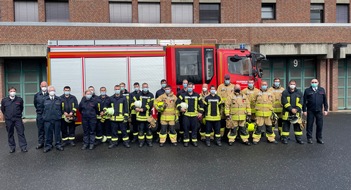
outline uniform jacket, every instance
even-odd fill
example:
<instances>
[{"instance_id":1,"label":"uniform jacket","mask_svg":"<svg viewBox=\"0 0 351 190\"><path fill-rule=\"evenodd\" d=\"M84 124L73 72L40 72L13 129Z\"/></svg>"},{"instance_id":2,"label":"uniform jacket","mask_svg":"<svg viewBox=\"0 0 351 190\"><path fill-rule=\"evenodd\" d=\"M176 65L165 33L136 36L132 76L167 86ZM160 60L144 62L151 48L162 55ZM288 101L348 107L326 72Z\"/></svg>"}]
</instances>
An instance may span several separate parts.
<instances>
[{"instance_id":1,"label":"uniform jacket","mask_svg":"<svg viewBox=\"0 0 351 190\"><path fill-rule=\"evenodd\" d=\"M273 104L275 99L273 93L270 91L262 91L260 90L257 95L256 97L255 106L256 116L265 117L269 117L272 115L273 109Z\"/></svg>"},{"instance_id":2,"label":"uniform jacket","mask_svg":"<svg viewBox=\"0 0 351 190\"><path fill-rule=\"evenodd\" d=\"M180 102L176 95L175 96L172 92L168 95L165 93L158 97L154 102L154 107L157 107L157 104L160 102L164 102L165 106L164 110L159 114L161 114L161 118L159 118L163 121L174 121L176 118L178 114L178 112L176 108L178 103Z\"/></svg>"},{"instance_id":3,"label":"uniform jacket","mask_svg":"<svg viewBox=\"0 0 351 190\"><path fill-rule=\"evenodd\" d=\"M221 97L216 94L213 96L214 95L210 95L206 96L204 101L205 119L208 121L220 121L221 117L220 108L221 103L222 105L222 101Z\"/></svg>"},{"instance_id":4,"label":"uniform jacket","mask_svg":"<svg viewBox=\"0 0 351 190\"><path fill-rule=\"evenodd\" d=\"M304 94L303 107L303 111L306 112L306 110L311 111L315 111L317 112L322 111L323 106L324 107L324 111L328 111L328 105L326 97L326 93L324 88L318 86L317 90L315 91L310 87L305 90Z\"/></svg>"},{"instance_id":5,"label":"uniform jacket","mask_svg":"<svg viewBox=\"0 0 351 190\"><path fill-rule=\"evenodd\" d=\"M79 110L83 118L92 118L90 119L96 118L96 115L99 114L98 109L98 105L96 99L98 98L90 98L88 101L85 96L81 100L81 102L79 104Z\"/></svg>"},{"instance_id":6,"label":"uniform jacket","mask_svg":"<svg viewBox=\"0 0 351 190\"><path fill-rule=\"evenodd\" d=\"M184 114L184 115L192 117L195 116L197 116L198 113L202 113L204 112L203 103L202 99L201 99L200 95L194 92L190 95L189 93L180 94L182 95L179 96L180 102L185 102L188 104L188 108ZM180 112L181 108L180 104L177 106Z\"/></svg>"},{"instance_id":7,"label":"uniform jacket","mask_svg":"<svg viewBox=\"0 0 351 190\"><path fill-rule=\"evenodd\" d=\"M44 92L41 91L37 93L34 96L34 101L33 103L36 109L36 113L40 115L43 113L42 107L43 107L42 105L45 98L46 97L48 96L48 92L45 92L45 95L43 94Z\"/></svg>"},{"instance_id":8,"label":"uniform jacket","mask_svg":"<svg viewBox=\"0 0 351 190\"><path fill-rule=\"evenodd\" d=\"M5 97L7 98L2 99L1 104L1 110L5 117L5 119L20 118L22 117L23 107L23 100L21 97L15 96L13 100L10 99L10 97Z\"/></svg>"},{"instance_id":9,"label":"uniform jacket","mask_svg":"<svg viewBox=\"0 0 351 190\"><path fill-rule=\"evenodd\" d=\"M155 98L157 98L165 93L165 90L162 88L158 90L155 95Z\"/></svg>"},{"instance_id":10,"label":"uniform jacket","mask_svg":"<svg viewBox=\"0 0 351 190\"><path fill-rule=\"evenodd\" d=\"M225 103L225 113L227 116L231 115L232 120L238 121L240 120L244 120L246 119L246 115L251 115L250 102L246 95L242 93L233 93L232 95L228 97Z\"/></svg>"},{"instance_id":11,"label":"uniform jacket","mask_svg":"<svg viewBox=\"0 0 351 190\"><path fill-rule=\"evenodd\" d=\"M120 96L116 96L116 95L110 97L110 103L111 105L114 109L114 115L110 117L112 121L123 121L125 116L128 117L129 113L128 112L128 102L126 98L121 94Z\"/></svg>"},{"instance_id":12,"label":"uniform jacket","mask_svg":"<svg viewBox=\"0 0 351 190\"><path fill-rule=\"evenodd\" d=\"M130 114L136 114L136 111L130 107L132 107L132 102L134 102L134 97L137 95L141 93L141 91L133 91L133 92L129 94L129 107L131 111L130 110Z\"/></svg>"},{"instance_id":13,"label":"uniform jacket","mask_svg":"<svg viewBox=\"0 0 351 190\"><path fill-rule=\"evenodd\" d=\"M256 110L255 109L256 99L257 95L260 91L260 90L254 87L253 89L246 88L242 90L242 94L246 95L246 96L248 99L250 103L251 113L255 113Z\"/></svg>"},{"instance_id":14,"label":"uniform jacket","mask_svg":"<svg viewBox=\"0 0 351 190\"><path fill-rule=\"evenodd\" d=\"M228 97L232 94L234 93L234 84L224 85L226 84L220 84L217 89L217 94L224 100L222 101L226 101L227 97Z\"/></svg>"},{"instance_id":15,"label":"uniform jacket","mask_svg":"<svg viewBox=\"0 0 351 190\"><path fill-rule=\"evenodd\" d=\"M297 109L299 113L300 111L301 113L302 109L303 96L302 92L298 89L295 88L294 92L289 89L284 90L281 97L281 101L283 105L283 113L287 112L291 113L292 108L293 109Z\"/></svg>"},{"instance_id":16,"label":"uniform jacket","mask_svg":"<svg viewBox=\"0 0 351 190\"><path fill-rule=\"evenodd\" d=\"M60 96L62 103L62 108L63 112L69 113L71 112L75 115L76 112L78 108L78 103L77 98L73 95L69 95L67 98L64 94Z\"/></svg>"},{"instance_id":17,"label":"uniform jacket","mask_svg":"<svg viewBox=\"0 0 351 190\"><path fill-rule=\"evenodd\" d=\"M147 93L142 92L138 94L134 97L134 100L131 106L134 111L135 107L134 102L136 101L140 101L142 102L142 106L141 107L143 110L143 112L137 112L136 114L138 122L139 121L147 121L147 119L151 114L151 110L153 106L154 102L154 96L151 92L147 92Z\"/></svg>"},{"instance_id":18,"label":"uniform jacket","mask_svg":"<svg viewBox=\"0 0 351 190\"><path fill-rule=\"evenodd\" d=\"M277 88L273 86L268 89L268 90L272 92L275 98L274 102L273 107L275 113L281 113L282 111L283 106L281 102L281 98L282 94L285 89L283 87L279 87Z\"/></svg>"},{"instance_id":19,"label":"uniform jacket","mask_svg":"<svg viewBox=\"0 0 351 190\"><path fill-rule=\"evenodd\" d=\"M62 101L60 97L56 96L52 97L55 99L51 100L50 97L51 96L46 96L44 100L42 108L43 110L43 120L46 121L53 121L60 120L62 117L63 112L62 109Z\"/></svg>"}]
</instances>

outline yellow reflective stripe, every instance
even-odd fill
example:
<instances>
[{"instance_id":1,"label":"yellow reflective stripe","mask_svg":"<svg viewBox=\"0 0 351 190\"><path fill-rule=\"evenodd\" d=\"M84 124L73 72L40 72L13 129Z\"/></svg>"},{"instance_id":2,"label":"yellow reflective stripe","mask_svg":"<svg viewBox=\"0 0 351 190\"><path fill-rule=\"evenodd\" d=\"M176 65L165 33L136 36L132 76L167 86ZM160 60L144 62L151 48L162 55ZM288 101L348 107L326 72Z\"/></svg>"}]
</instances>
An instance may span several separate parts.
<instances>
[{"instance_id":1,"label":"yellow reflective stripe","mask_svg":"<svg viewBox=\"0 0 351 190\"><path fill-rule=\"evenodd\" d=\"M256 104L257 107L272 107L272 104Z\"/></svg>"},{"instance_id":2,"label":"yellow reflective stripe","mask_svg":"<svg viewBox=\"0 0 351 190\"><path fill-rule=\"evenodd\" d=\"M212 135L208 134L203 135L206 137L210 137Z\"/></svg>"},{"instance_id":3,"label":"yellow reflective stripe","mask_svg":"<svg viewBox=\"0 0 351 190\"><path fill-rule=\"evenodd\" d=\"M291 105L292 104L288 103L283 106L286 108L287 108L291 106Z\"/></svg>"},{"instance_id":4,"label":"yellow reflective stripe","mask_svg":"<svg viewBox=\"0 0 351 190\"><path fill-rule=\"evenodd\" d=\"M69 140L69 138L67 136L66 138L62 138L63 141Z\"/></svg>"},{"instance_id":5,"label":"yellow reflective stripe","mask_svg":"<svg viewBox=\"0 0 351 190\"><path fill-rule=\"evenodd\" d=\"M284 136L289 136L290 133L288 132L283 132L282 130L281 135Z\"/></svg>"},{"instance_id":6,"label":"yellow reflective stripe","mask_svg":"<svg viewBox=\"0 0 351 190\"><path fill-rule=\"evenodd\" d=\"M195 139L192 139L192 142L197 142L199 140Z\"/></svg>"},{"instance_id":7,"label":"yellow reflective stripe","mask_svg":"<svg viewBox=\"0 0 351 190\"><path fill-rule=\"evenodd\" d=\"M247 109L245 108L231 108L232 111L245 111Z\"/></svg>"},{"instance_id":8,"label":"yellow reflective stripe","mask_svg":"<svg viewBox=\"0 0 351 190\"><path fill-rule=\"evenodd\" d=\"M118 130L117 134L118 132L118 134L122 134L122 131Z\"/></svg>"},{"instance_id":9,"label":"yellow reflective stripe","mask_svg":"<svg viewBox=\"0 0 351 190\"><path fill-rule=\"evenodd\" d=\"M215 134L216 139L217 138L221 137L221 135L219 134Z\"/></svg>"},{"instance_id":10,"label":"yellow reflective stripe","mask_svg":"<svg viewBox=\"0 0 351 190\"><path fill-rule=\"evenodd\" d=\"M184 139L183 142L190 142L190 139Z\"/></svg>"},{"instance_id":11,"label":"yellow reflective stripe","mask_svg":"<svg viewBox=\"0 0 351 190\"><path fill-rule=\"evenodd\" d=\"M117 138L111 138L111 141L117 141L119 139Z\"/></svg>"},{"instance_id":12,"label":"yellow reflective stripe","mask_svg":"<svg viewBox=\"0 0 351 190\"><path fill-rule=\"evenodd\" d=\"M282 117L283 120L288 120L288 112L285 112L283 116Z\"/></svg>"},{"instance_id":13,"label":"yellow reflective stripe","mask_svg":"<svg viewBox=\"0 0 351 190\"><path fill-rule=\"evenodd\" d=\"M62 102L61 106L62 104L62 110L64 110L64 102Z\"/></svg>"},{"instance_id":14,"label":"yellow reflective stripe","mask_svg":"<svg viewBox=\"0 0 351 190\"><path fill-rule=\"evenodd\" d=\"M282 112L282 108L273 108L273 110L275 113L279 113Z\"/></svg>"},{"instance_id":15,"label":"yellow reflective stripe","mask_svg":"<svg viewBox=\"0 0 351 190\"><path fill-rule=\"evenodd\" d=\"M232 120L235 121L241 121L239 120L243 121L241 120L246 120L246 115L232 115Z\"/></svg>"},{"instance_id":16,"label":"yellow reflective stripe","mask_svg":"<svg viewBox=\"0 0 351 190\"><path fill-rule=\"evenodd\" d=\"M95 136L95 139L99 140L102 139L102 136Z\"/></svg>"},{"instance_id":17,"label":"yellow reflective stripe","mask_svg":"<svg viewBox=\"0 0 351 190\"><path fill-rule=\"evenodd\" d=\"M133 136L137 136L138 134L138 132L134 132L133 135Z\"/></svg>"},{"instance_id":18,"label":"yellow reflective stripe","mask_svg":"<svg viewBox=\"0 0 351 190\"><path fill-rule=\"evenodd\" d=\"M301 131L296 131L293 133L297 136L302 136L303 134L303 132Z\"/></svg>"},{"instance_id":19,"label":"yellow reflective stripe","mask_svg":"<svg viewBox=\"0 0 351 190\"><path fill-rule=\"evenodd\" d=\"M100 103L98 103L98 111L100 112L101 111L100 107Z\"/></svg>"},{"instance_id":20,"label":"yellow reflective stripe","mask_svg":"<svg viewBox=\"0 0 351 190\"><path fill-rule=\"evenodd\" d=\"M270 111L257 111L255 114L257 115L255 116L268 117L272 115L272 112Z\"/></svg>"},{"instance_id":21,"label":"yellow reflective stripe","mask_svg":"<svg viewBox=\"0 0 351 190\"><path fill-rule=\"evenodd\" d=\"M144 134L143 136L138 136L139 141L140 140L144 140L145 138Z\"/></svg>"},{"instance_id":22,"label":"yellow reflective stripe","mask_svg":"<svg viewBox=\"0 0 351 190\"><path fill-rule=\"evenodd\" d=\"M128 136L124 138L121 140L125 141L129 140L129 137Z\"/></svg>"},{"instance_id":23,"label":"yellow reflective stripe","mask_svg":"<svg viewBox=\"0 0 351 190\"><path fill-rule=\"evenodd\" d=\"M75 137L70 137L67 139L71 140L75 140Z\"/></svg>"},{"instance_id":24,"label":"yellow reflective stripe","mask_svg":"<svg viewBox=\"0 0 351 190\"><path fill-rule=\"evenodd\" d=\"M151 134L150 136L146 136L146 139L151 140L152 140L153 136Z\"/></svg>"}]
</instances>

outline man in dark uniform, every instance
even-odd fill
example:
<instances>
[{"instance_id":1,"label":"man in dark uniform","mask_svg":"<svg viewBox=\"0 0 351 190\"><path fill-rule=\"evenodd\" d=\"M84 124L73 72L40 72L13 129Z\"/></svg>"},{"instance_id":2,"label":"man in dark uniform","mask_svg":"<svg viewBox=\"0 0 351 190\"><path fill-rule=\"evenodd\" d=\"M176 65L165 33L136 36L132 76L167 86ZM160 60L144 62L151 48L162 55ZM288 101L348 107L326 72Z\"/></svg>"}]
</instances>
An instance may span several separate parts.
<instances>
[{"instance_id":1,"label":"man in dark uniform","mask_svg":"<svg viewBox=\"0 0 351 190\"><path fill-rule=\"evenodd\" d=\"M46 81L42 81L40 84L40 90L39 92L35 94L34 99L34 103L33 103L36 109L37 116L36 118L36 122L38 130L38 144L36 147L36 149L40 149L44 147L44 139L45 134L44 127L44 123L42 114L43 114L42 106L44 99L44 98L48 96L47 89L47 83Z\"/></svg>"},{"instance_id":2,"label":"man in dark uniform","mask_svg":"<svg viewBox=\"0 0 351 190\"><path fill-rule=\"evenodd\" d=\"M130 109L131 124L133 129L133 134L132 141L133 143L137 141L138 139L138 124L136 118L136 113L135 109ZM133 85L134 87L134 91L131 93L130 94L129 102L130 108L131 108L134 97L141 93L140 88L140 84L137 82L136 81Z\"/></svg>"},{"instance_id":3,"label":"man in dark uniform","mask_svg":"<svg viewBox=\"0 0 351 190\"><path fill-rule=\"evenodd\" d=\"M77 98L73 95L69 94L71 93L71 89L69 86L65 86L63 90L64 90L64 94L60 97L62 101L62 109L63 113L61 121L62 143L63 147L69 144L72 146L75 146L75 141L74 143L75 137L75 128L76 128L75 124L76 112L78 107L78 103Z\"/></svg>"},{"instance_id":4,"label":"man in dark uniform","mask_svg":"<svg viewBox=\"0 0 351 190\"><path fill-rule=\"evenodd\" d=\"M1 100L1 110L4 115L5 119L6 128L8 133L8 141L10 149L10 153L14 153L15 151L16 145L14 137L14 129L16 128L19 144L20 147L22 152L27 152L27 144L26 139L24 133L24 127L22 119L23 105L23 99L20 97L16 96L16 90L14 87L10 87L8 93L9 91L9 96Z\"/></svg>"},{"instance_id":5,"label":"man in dark uniform","mask_svg":"<svg viewBox=\"0 0 351 190\"><path fill-rule=\"evenodd\" d=\"M158 90L155 95L155 99L157 99L157 98L165 93L165 88L167 85L167 81L164 79L162 79L161 82L161 89Z\"/></svg>"},{"instance_id":6,"label":"man in dark uniform","mask_svg":"<svg viewBox=\"0 0 351 190\"><path fill-rule=\"evenodd\" d=\"M130 106L129 101L130 103L130 95L129 91L125 88L126 84L123 82L122 81L119 85L120 87L121 95L122 95L126 98L128 105L128 114L129 112ZM128 122L126 125L127 134L129 135L130 133L130 127ZM119 129L118 134L120 137L122 134L122 133ZM122 139L123 138L120 138L120 142Z\"/></svg>"},{"instance_id":7,"label":"man in dark uniform","mask_svg":"<svg viewBox=\"0 0 351 190\"><path fill-rule=\"evenodd\" d=\"M111 141L112 136L111 129L110 120L109 116L105 115L104 113L104 109L110 107L110 98L107 94L106 91L106 87L100 87L100 96L97 96L96 100L98 104L98 110L99 114L97 116L97 123L95 141L95 145L97 145L103 142L103 136L106 136L107 141Z\"/></svg>"},{"instance_id":8,"label":"man in dark uniform","mask_svg":"<svg viewBox=\"0 0 351 190\"><path fill-rule=\"evenodd\" d=\"M62 103L61 99L57 96L55 94L55 89L53 86L49 86L48 89L49 96L46 96L43 103L42 107L43 111L43 116L45 131L45 142L44 153L49 152L52 148L53 136L53 132L55 136L55 146L57 150L62 151L64 150L61 144L61 120L63 112L62 109Z\"/></svg>"},{"instance_id":9,"label":"man in dark uniform","mask_svg":"<svg viewBox=\"0 0 351 190\"><path fill-rule=\"evenodd\" d=\"M319 86L318 85L318 80L316 79L312 79L311 83L311 87L307 88L304 93L303 106L303 111L305 116L307 116L307 141L310 145L311 144L313 143L312 139L313 127L314 120L316 117L316 135L317 143L321 144L325 144L324 143L322 139L323 119L323 114L325 117L328 113L328 104L327 102L325 89ZM324 107L324 112L323 110Z\"/></svg>"},{"instance_id":10,"label":"man in dark uniform","mask_svg":"<svg viewBox=\"0 0 351 190\"><path fill-rule=\"evenodd\" d=\"M184 113L180 112L179 117L179 126L178 137L178 141L179 143L182 142L184 134L183 119L183 114ZM186 79L184 79L182 83L183 87L183 89L179 90L177 93L177 97L179 98L182 94L186 94L187 92L188 80Z\"/></svg>"},{"instance_id":11,"label":"man in dark uniform","mask_svg":"<svg viewBox=\"0 0 351 190\"><path fill-rule=\"evenodd\" d=\"M162 79L160 83L161 83L161 88L157 91L155 95L155 99L157 99L157 98L165 93L165 88L167 85L167 81L164 79ZM161 120L160 118L161 114L158 114L158 121L157 119L158 125L158 129L155 131L157 131L154 135L155 142L159 142L160 138L159 139L159 134L161 129L161 125L160 120Z\"/></svg>"}]
</instances>

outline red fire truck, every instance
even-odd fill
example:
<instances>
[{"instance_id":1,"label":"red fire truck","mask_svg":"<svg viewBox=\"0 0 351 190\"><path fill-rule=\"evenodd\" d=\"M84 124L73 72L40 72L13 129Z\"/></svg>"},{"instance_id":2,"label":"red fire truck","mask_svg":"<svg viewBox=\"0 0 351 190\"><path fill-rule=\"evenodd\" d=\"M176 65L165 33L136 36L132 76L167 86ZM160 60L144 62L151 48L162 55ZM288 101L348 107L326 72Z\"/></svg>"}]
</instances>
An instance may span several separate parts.
<instances>
[{"instance_id":1,"label":"red fire truck","mask_svg":"<svg viewBox=\"0 0 351 190\"><path fill-rule=\"evenodd\" d=\"M262 54L251 52L242 45L236 49L226 49L216 45L174 45L144 44L140 45L136 44L126 45L100 45L94 41L94 44L80 45L60 43L56 41L55 43L49 43L47 59L48 63L48 83L55 86L59 94L61 89L67 85L71 87L72 94L76 95L79 101L82 97L84 90L93 85L98 90L102 86L106 86L108 94L113 94L113 86L125 81L127 89L132 90L133 82L148 82L150 91L154 93L160 88L160 80L165 78L170 86L171 84L173 92L182 87L182 80L185 79L195 84L195 91L200 92L203 83L217 86L223 82L225 74L229 74L233 83L241 84L242 88L246 88L248 79L254 79L257 88L259 84L262 71L260 65L265 58Z\"/></svg>"}]
</instances>

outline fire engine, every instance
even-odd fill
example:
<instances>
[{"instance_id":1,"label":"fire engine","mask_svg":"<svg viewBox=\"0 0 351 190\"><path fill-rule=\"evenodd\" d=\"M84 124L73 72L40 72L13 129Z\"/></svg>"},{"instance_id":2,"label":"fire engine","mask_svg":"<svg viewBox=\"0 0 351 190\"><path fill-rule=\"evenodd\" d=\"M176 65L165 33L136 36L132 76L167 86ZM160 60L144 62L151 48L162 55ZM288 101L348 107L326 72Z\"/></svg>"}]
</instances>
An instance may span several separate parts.
<instances>
[{"instance_id":1,"label":"fire engine","mask_svg":"<svg viewBox=\"0 0 351 190\"><path fill-rule=\"evenodd\" d=\"M149 90L154 94L160 87L160 80L165 78L172 89L174 93L182 87L183 78L195 84L195 91L200 92L203 83L216 86L224 82L224 75L229 74L231 77L231 83L240 84L242 88L246 88L248 79L254 79L256 88L259 86L262 74L261 63L265 60L265 56L259 53L251 52L242 45L238 48L227 49L215 44L205 45L206 44L194 45L188 40L172 40L165 43L164 41L140 40L109 40L57 41L49 41L47 57L48 83L55 86L58 91L67 85L71 87L71 93L80 100L85 90L90 86L94 86L97 92L101 86L107 87L107 94L113 94L113 86L125 81L127 89L131 90L134 82L138 82L141 84L145 82L149 84Z\"/></svg>"}]
</instances>

